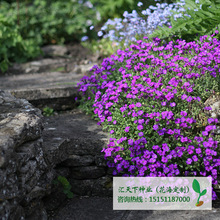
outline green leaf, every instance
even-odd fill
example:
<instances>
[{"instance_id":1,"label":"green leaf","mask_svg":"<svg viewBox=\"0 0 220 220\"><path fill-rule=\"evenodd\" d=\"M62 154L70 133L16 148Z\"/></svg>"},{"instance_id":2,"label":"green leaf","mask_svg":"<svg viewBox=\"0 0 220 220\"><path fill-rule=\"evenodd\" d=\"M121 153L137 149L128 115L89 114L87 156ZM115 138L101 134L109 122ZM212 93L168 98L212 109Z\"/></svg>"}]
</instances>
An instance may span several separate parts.
<instances>
[{"instance_id":1,"label":"green leaf","mask_svg":"<svg viewBox=\"0 0 220 220\"><path fill-rule=\"evenodd\" d=\"M69 199L70 197L70 199L74 197L72 196L74 196L72 192L68 192L68 194L66 194Z\"/></svg>"},{"instance_id":2,"label":"green leaf","mask_svg":"<svg viewBox=\"0 0 220 220\"><path fill-rule=\"evenodd\" d=\"M200 184L199 183L195 178L192 185L194 191L198 193L200 193Z\"/></svg>"},{"instance_id":3,"label":"green leaf","mask_svg":"<svg viewBox=\"0 0 220 220\"><path fill-rule=\"evenodd\" d=\"M207 190L205 189L201 192L200 196L202 196L206 194L207 192Z\"/></svg>"}]
</instances>

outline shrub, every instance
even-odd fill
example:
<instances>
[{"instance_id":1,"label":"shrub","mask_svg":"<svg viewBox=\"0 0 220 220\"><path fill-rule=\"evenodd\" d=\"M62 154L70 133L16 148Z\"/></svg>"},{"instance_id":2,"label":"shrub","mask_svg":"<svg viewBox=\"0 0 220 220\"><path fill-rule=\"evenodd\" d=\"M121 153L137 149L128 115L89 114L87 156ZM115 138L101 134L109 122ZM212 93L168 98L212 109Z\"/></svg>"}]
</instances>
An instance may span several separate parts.
<instances>
[{"instance_id":1,"label":"shrub","mask_svg":"<svg viewBox=\"0 0 220 220\"><path fill-rule=\"evenodd\" d=\"M214 133L218 119L210 118L208 112L211 108L203 106L204 101L214 92L220 92L219 84L220 58L220 42L215 38L209 38L202 36L199 41L187 43L183 40L171 41L165 45L158 37L151 42L141 40L124 50L118 50L117 54L103 60L102 67L93 66L94 74L90 77L84 76L79 84L79 90L84 95L80 105L90 114L93 110L94 117L104 129L110 132L111 136L108 148L103 149L109 167L114 167L113 175L134 176L212 176L213 184L217 184L218 171L220 163L219 136ZM216 197L215 192L212 199Z\"/></svg>"},{"instance_id":2,"label":"shrub","mask_svg":"<svg viewBox=\"0 0 220 220\"><path fill-rule=\"evenodd\" d=\"M1 44L0 53L0 68L2 72L4 72L8 69L8 65L12 62L23 62L36 56L40 54L40 48L36 46L36 45L33 41L29 40L23 40L22 36L19 34L18 30L14 24L14 23L7 19L1 15L0 16L0 46Z\"/></svg>"},{"instance_id":3,"label":"shrub","mask_svg":"<svg viewBox=\"0 0 220 220\"><path fill-rule=\"evenodd\" d=\"M177 16L175 12L171 17L171 24L172 28L165 27L159 27L159 29L152 34L152 37L167 38L174 36L176 39L179 38L185 39L186 41L190 41L194 39L198 39L202 35L210 35L214 33L217 26L217 30L220 31L220 2L217 0L184 0L182 6L185 12L182 12L182 16ZM220 34L215 36L220 40Z\"/></svg>"},{"instance_id":4,"label":"shrub","mask_svg":"<svg viewBox=\"0 0 220 220\"><path fill-rule=\"evenodd\" d=\"M49 44L53 43L61 44L65 42L70 42L76 40L80 41L81 37L86 34L90 34L89 26L94 25L98 22L97 13L91 2L83 0L79 1L73 0L56 0L52 1L40 0L36 0L32 2L27 4L23 0L19 4L19 10L17 10L17 6L16 2L9 4L3 1L1 4L0 12L8 19L12 19L15 24L19 23L18 27L20 33L24 39L34 39L38 45ZM17 12L19 16L17 18Z\"/></svg>"}]
</instances>

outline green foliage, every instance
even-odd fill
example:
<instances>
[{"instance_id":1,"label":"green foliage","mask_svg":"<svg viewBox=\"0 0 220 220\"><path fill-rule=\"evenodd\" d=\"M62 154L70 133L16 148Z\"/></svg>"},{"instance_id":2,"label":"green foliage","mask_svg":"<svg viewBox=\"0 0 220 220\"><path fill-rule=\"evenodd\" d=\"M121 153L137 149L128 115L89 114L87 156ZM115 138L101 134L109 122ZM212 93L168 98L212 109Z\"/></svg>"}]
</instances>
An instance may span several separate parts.
<instances>
[{"instance_id":1,"label":"green foliage","mask_svg":"<svg viewBox=\"0 0 220 220\"><path fill-rule=\"evenodd\" d=\"M46 107L43 109L43 115L46 116L52 116L54 114L54 110L52 108Z\"/></svg>"},{"instance_id":2,"label":"green foliage","mask_svg":"<svg viewBox=\"0 0 220 220\"><path fill-rule=\"evenodd\" d=\"M12 21L7 19L7 18L0 14L0 46L1 44L0 53L0 68L2 72L5 72L8 68L10 62L24 62L40 54L40 48L36 46L36 44L31 40L23 40L23 39L19 32L17 27L16 26Z\"/></svg>"},{"instance_id":3,"label":"green foliage","mask_svg":"<svg viewBox=\"0 0 220 220\"><path fill-rule=\"evenodd\" d=\"M109 0L91 0L92 3L96 6L97 6L97 10L100 12L102 19L106 20L108 18L120 17L122 16L124 11L134 9L135 6L138 1L132 0L119 0L115 1Z\"/></svg>"},{"instance_id":4,"label":"green foliage","mask_svg":"<svg viewBox=\"0 0 220 220\"><path fill-rule=\"evenodd\" d=\"M97 23L96 12L95 10L90 8L84 4L85 0L81 5L75 0L56 0L52 1L40 0L36 0L29 4L23 1L19 2L19 10L17 10L17 6L16 2L9 4L5 2L1 2L0 13L2 14L8 19L10 18L15 24L18 23L18 28L23 38L28 39L34 39L37 44L39 45L55 43L61 44L65 42L68 42L81 39L81 37L89 32L89 26L93 24L94 25Z\"/></svg>"},{"instance_id":5,"label":"green foliage","mask_svg":"<svg viewBox=\"0 0 220 220\"><path fill-rule=\"evenodd\" d=\"M73 193L70 191L72 187L71 186L67 179L66 178L62 176L58 176L57 180L54 180L53 183L57 185L59 184L61 185L63 189L63 193L66 194L67 197L69 198L73 198Z\"/></svg>"},{"instance_id":6,"label":"green foliage","mask_svg":"<svg viewBox=\"0 0 220 220\"><path fill-rule=\"evenodd\" d=\"M165 27L159 27L150 37L158 37L164 39L169 39L174 36L176 38L180 38L184 39L188 41L197 39L203 35L209 35L213 34L216 30L220 31L220 0L200 0L198 5L194 0L185 0L186 4L182 7L185 9L184 16L183 14L182 18L177 18L175 21L174 18L177 13L176 11L171 18L171 24L172 28ZM216 37L220 40L220 33Z\"/></svg>"}]
</instances>

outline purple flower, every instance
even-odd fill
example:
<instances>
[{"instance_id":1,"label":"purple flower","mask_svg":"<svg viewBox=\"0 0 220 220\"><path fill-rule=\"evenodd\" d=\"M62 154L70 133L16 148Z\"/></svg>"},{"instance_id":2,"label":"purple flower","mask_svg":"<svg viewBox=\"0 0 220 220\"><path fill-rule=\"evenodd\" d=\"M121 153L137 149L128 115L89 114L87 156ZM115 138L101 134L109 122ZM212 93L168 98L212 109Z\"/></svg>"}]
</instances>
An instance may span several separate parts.
<instances>
[{"instance_id":1,"label":"purple flower","mask_svg":"<svg viewBox=\"0 0 220 220\"><path fill-rule=\"evenodd\" d=\"M138 134L140 137L144 135L143 132L141 132Z\"/></svg>"},{"instance_id":2,"label":"purple flower","mask_svg":"<svg viewBox=\"0 0 220 220\"><path fill-rule=\"evenodd\" d=\"M133 139L129 139L128 142L129 145L133 145L134 142Z\"/></svg>"},{"instance_id":3,"label":"purple flower","mask_svg":"<svg viewBox=\"0 0 220 220\"><path fill-rule=\"evenodd\" d=\"M112 117L110 116L108 117L107 118L107 119L109 122L112 121Z\"/></svg>"},{"instance_id":4,"label":"purple flower","mask_svg":"<svg viewBox=\"0 0 220 220\"><path fill-rule=\"evenodd\" d=\"M141 109L139 112L138 110L138 114L140 117L143 113L143 111Z\"/></svg>"},{"instance_id":5,"label":"purple flower","mask_svg":"<svg viewBox=\"0 0 220 220\"><path fill-rule=\"evenodd\" d=\"M168 111L165 111L161 113L162 120L163 119L165 119L167 117Z\"/></svg>"},{"instance_id":6,"label":"purple flower","mask_svg":"<svg viewBox=\"0 0 220 220\"><path fill-rule=\"evenodd\" d=\"M176 118L178 119L175 119L175 123L178 124L180 124L181 120L180 122L180 118Z\"/></svg>"},{"instance_id":7,"label":"purple flower","mask_svg":"<svg viewBox=\"0 0 220 220\"><path fill-rule=\"evenodd\" d=\"M115 169L113 172L113 175L117 175L117 171Z\"/></svg>"},{"instance_id":8,"label":"purple flower","mask_svg":"<svg viewBox=\"0 0 220 220\"><path fill-rule=\"evenodd\" d=\"M165 163L169 160L165 157L162 157L161 161L164 163Z\"/></svg>"},{"instance_id":9,"label":"purple flower","mask_svg":"<svg viewBox=\"0 0 220 220\"><path fill-rule=\"evenodd\" d=\"M164 130L159 130L157 133L160 135L164 135L165 131L164 133Z\"/></svg>"},{"instance_id":10,"label":"purple flower","mask_svg":"<svg viewBox=\"0 0 220 220\"><path fill-rule=\"evenodd\" d=\"M137 104L136 102L136 107L141 107L142 105L139 101Z\"/></svg>"},{"instance_id":11,"label":"purple flower","mask_svg":"<svg viewBox=\"0 0 220 220\"><path fill-rule=\"evenodd\" d=\"M138 125L137 128L138 130L142 130L143 128L143 126L142 125Z\"/></svg>"},{"instance_id":12,"label":"purple flower","mask_svg":"<svg viewBox=\"0 0 220 220\"><path fill-rule=\"evenodd\" d=\"M186 163L190 165L192 163L192 159L188 158L186 161Z\"/></svg>"},{"instance_id":13,"label":"purple flower","mask_svg":"<svg viewBox=\"0 0 220 220\"><path fill-rule=\"evenodd\" d=\"M200 103L201 99L200 97L199 97L197 97L197 101L199 101Z\"/></svg>"},{"instance_id":14,"label":"purple flower","mask_svg":"<svg viewBox=\"0 0 220 220\"><path fill-rule=\"evenodd\" d=\"M189 129L196 127L197 121L191 117L187 119L187 112L189 108L193 112L197 106L195 101L201 101L201 97L196 97L191 94L198 94L197 82L200 77L207 74L207 77L216 77L219 72L218 61L220 57L219 50L220 42L215 39L210 39L208 43L205 37L201 37L201 42L189 42L179 39L176 42L172 41L165 45L160 45L160 39L156 38L151 42L139 41L135 43L125 50L118 50L117 53L108 58L104 59L101 68L97 66L93 68L94 74L90 77L85 77L81 80L80 89L84 96L84 100L87 101L87 96L91 97L90 101L95 98L93 105L95 113L100 120L99 124L109 125L113 122L113 125L119 124L117 133L115 128L110 128L110 133L117 134L117 139L111 139L106 150L104 150L106 159L114 159L108 166L115 168L115 174L121 174L126 168L127 176L173 176L183 174L184 170L179 168L179 163L183 160L192 165L185 174L206 175L210 175L213 179L213 184L218 179L217 170L220 165L217 136L213 134L213 138L208 137L208 133L216 129L217 119L208 119L208 124L202 132L203 137L191 136ZM148 142L144 137L144 130L145 128L164 136L162 143L156 139L154 146L150 141L150 136ZM125 122L130 120L133 116L137 128L130 140L125 137L121 137L120 130L122 127L122 133L129 132L130 128ZM117 146L123 142L127 142L129 152L124 151L123 160L120 155L123 147ZM141 109L144 99L148 99L147 114ZM117 81L111 81L117 71L122 75L121 80ZM117 117L118 109L121 114L118 120L124 116L124 123L112 120ZM186 100L181 103L183 111L178 112L175 106L178 106L177 101ZM151 68L153 77L148 76ZM89 87L96 87L89 93ZM147 58L151 60L150 64L146 63ZM173 78L167 81L163 77ZM203 171L200 173L194 171L199 169ZM167 106L166 111L160 110ZM132 77L131 72L137 73ZM205 110L210 110L210 107L206 107ZM196 66L197 72L193 73ZM146 142L150 145L146 147Z\"/></svg>"},{"instance_id":15,"label":"purple flower","mask_svg":"<svg viewBox=\"0 0 220 220\"><path fill-rule=\"evenodd\" d=\"M169 151L170 149L168 145L166 144L168 143L163 143L162 146L163 151Z\"/></svg>"},{"instance_id":16,"label":"purple flower","mask_svg":"<svg viewBox=\"0 0 220 220\"><path fill-rule=\"evenodd\" d=\"M202 131L202 135L204 136L208 136L208 132L206 131Z\"/></svg>"},{"instance_id":17,"label":"purple flower","mask_svg":"<svg viewBox=\"0 0 220 220\"><path fill-rule=\"evenodd\" d=\"M210 149L206 149L205 151L206 155L211 155L211 150Z\"/></svg>"},{"instance_id":18,"label":"purple flower","mask_svg":"<svg viewBox=\"0 0 220 220\"><path fill-rule=\"evenodd\" d=\"M126 127L125 130L125 132L129 132L130 127Z\"/></svg>"},{"instance_id":19,"label":"purple flower","mask_svg":"<svg viewBox=\"0 0 220 220\"><path fill-rule=\"evenodd\" d=\"M133 165L131 165L128 170L130 172L135 169L135 166Z\"/></svg>"},{"instance_id":20,"label":"purple flower","mask_svg":"<svg viewBox=\"0 0 220 220\"><path fill-rule=\"evenodd\" d=\"M186 99L187 97L186 93L185 95L184 93L181 98L182 98L182 100Z\"/></svg>"},{"instance_id":21,"label":"purple flower","mask_svg":"<svg viewBox=\"0 0 220 220\"><path fill-rule=\"evenodd\" d=\"M148 162L144 159L141 159L140 162L141 164L146 165L147 163Z\"/></svg>"},{"instance_id":22,"label":"purple flower","mask_svg":"<svg viewBox=\"0 0 220 220\"><path fill-rule=\"evenodd\" d=\"M192 158L194 162L198 161L198 159L196 155L195 154Z\"/></svg>"},{"instance_id":23,"label":"purple flower","mask_svg":"<svg viewBox=\"0 0 220 220\"><path fill-rule=\"evenodd\" d=\"M190 124L194 123L193 122L193 118L187 118L186 121Z\"/></svg>"},{"instance_id":24,"label":"purple flower","mask_svg":"<svg viewBox=\"0 0 220 220\"><path fill-rule=\"evenodd\" d=\"M204 110L212 110L212 108L210 107L204 107Z\"/></svg>"},{"instance_id":25,"label":"purple flower","mask_svg":"<svg viewBox=\"0 0 220 220\"><path fill-rule=\"evenodd\" d=\"M143 124L144 123L144 119L139 119L138 122L139 124Z\"/></svg>"},{"instance_id":26,"label":"purple flower","mask_svg":"<svg viewBox=\"0 0 220 220\"><path fill-rule=\"evenodd\" d=\"M158 145L155 145L151 148L155 150L159 149L159 146Z\"/></svg>"},{"instance_id":27,"label":"purple flower","mask_svg":"<svg viewBox=\"0 0 220 220\"><path fill-rule=\"evenodd\" d=\"M154 130L158 130L159 126L158 125L154 125L153 128Z\"/></svg>"},{"instance_id":28,"label":"purple flower","mask_svg":"<svg viewBox=\"0 0 220 220\"><path fill-rule=\"evenodd\" d=\"M173 133L175 132L170 129L168 129L167 134L171 134L169 135L175 134Z\"/></svg>"},{"instance_id":29,"label":"purple flower","mask_svg":"<svg viewBox=\"0 0 220 220\"><path fill-rule=\"evenodd\" d=\"M216 128L215 124L214 126L208 125L210 126L206 126L205 130L208 132L212 130L216 129Z\"/></svg>"},{"instance_id":30,"label":"purple flower","mask_svg":"<svg viewBox=\"0 0 220 220\"><path fill-rule=\"evenodd\" d=\"M208 120L207 118L207 122L210 124L214 122L214 119L213 118L209 118Z\"/></svg>"},{"instance_id":31,"label":"purple flower","mask_svg":"<svg viewBox=\"0 0 220 220\"><path fill-rule=\"evenodd\" d=\"M198 148L195 150L197 154L200 154L202 152L201 149L202 148Z\"/></svg>"},{"instance_id":32,"label":"purple flower","mask_svg":"<svg viewBox=\"0 0 220 220\"><path fill-rule=\"evenodd\" d=\"M114 130L111 130L110 133L113 134L114 132Z\"/></svg>"},{"instance_id":33,"label":"purple flower","mask_svg":"<svg viewBox=\"0 0 220 220\"><path fill-rule=\"evenodd\" d=\"M187 142L188 138L187 137L183 137L182 135L181 140L182 143Z\"/></svg>"},{"instance_id":34,"label":"purple flower","mask_svg":"<svg viewBox=\"0 0 220 220\"><path fill-rule=\"evenodd\" d=\"M189 102L190 102L194 99L190 96L186 99L188 103Z\"/></svg>"},{"instance_id":35,"label":"purple flower","mask_svg":"<svg viewBox=\"0 0 220 220\"><path fill-rule=\"evenodd\" d=\"M203 137L199 137L195 136L194 138L199 144L202 140L203 142Z\"/></svg>"},{"instance_id":36,"label":"purple flower","mask_svg":"<svg viewBox=\"0 0 220 220\"><path fill-rule=\"evenodd\" d=\"M185 117L186 115L187 117L187 112L183 111L181 111L180 114L181 115Z\"/></svg>"},{"instance_id":37,"label":"purple flower","mask_svg":"<svg viewBox=\"0 0 220 220\"><path fill-rule=\"evenodd\" d=\"M168 173L169 172L169 168L165 167L164 169L164 173Z\"/></svg>"},{"instance_id":38,"label":"purple flower","mask_svg":"<svg viewBox=\"0 0 220 220\"><path fill-rule=\"evenodd\" d=\"M174 102L172 103L170 103L171 108L172 107L176 106L176 103Z\"/></svg>"}]
</instances>

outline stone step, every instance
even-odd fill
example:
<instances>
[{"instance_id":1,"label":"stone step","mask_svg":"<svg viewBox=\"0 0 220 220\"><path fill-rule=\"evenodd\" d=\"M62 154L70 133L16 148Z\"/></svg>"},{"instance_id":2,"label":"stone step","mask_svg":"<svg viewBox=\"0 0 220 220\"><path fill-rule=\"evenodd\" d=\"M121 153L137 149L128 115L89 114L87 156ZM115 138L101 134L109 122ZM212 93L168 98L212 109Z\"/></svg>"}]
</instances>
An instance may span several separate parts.
<instances>
[{"instance_id":1,"label":"stone step","mask_svg":"<svg viewBox=\"0 0 220 220\"><path fill-rule=\"evenodd\" d=\"M189 210L185 211L179 210L113 210L113 199L106 197L74 197L65 207L58 211L54 216L49 219L54 220L61 220L65 219L78 220L76 219L85 220L94 220L92 219L101 220L145 220L168 220L166 219L173 220L193 220L197 219L204 220L220 220L220 208L215 208L208 211L204 210L194 211L196 210L191 211Z\"/></svg>"},{"instance_id":2,"label":"stone step","mask_svg":"<svg viewBox=\"0 0 220 220\"><path fill-rule=\"evenodd\" d=\"M16 74L14 75L23 74L37 73L52 72L58 71L61 72L71 72L84 73L90 69L97 61L99 57L98 53L95 54L86 48L79 44L73 45L48 45L41 48L43 53L33 61L31 61L24 63L16 63L12 64L6 72L7 75Z\"/></svg>"},{"instance_id":3,"label":"stone step","mask_svg":"<svg viewBox=\"0 0 220 220\"><path fill-rule=\"evenodd\" d=\"M71 160L77 160L77 158L70 155L81 155L79 156L90 155L96 157L97 155L97 160L104 146L106 146L110 137L108 133L102 131L102 127L97 125L96 121L92 120L90 116L86 115L79 109L75 109L70 112L44 118L44 130L42 138L43 138L43 145L45 150L54 154L60 155L60 162L63 161L63 157L70 158L69 162L65 162L71 164ZM53 165L59 163L53 160L59 158L59 157L53 156L49 153L46 154L53 159L49 162Z\"/></svg>"},{"instance_id":4,"label":"stone step","mask_svg":"<svg viewBox=\"0 0 220 220\"><path fill-rule=\"evenodd\" d=\"M11 76L6 76L0 77L0 89L11 92L11 94L17 98L21 98L27 100L36 107L41 109L46 106L54 109L55 110L62 110L71 109L75 107L74 101L74 97L78 95L77 88L77 84L83 76L83 74L70 73L52 72L45 73L25 74Z\"/></svg>"},{"instance_id":5,"label":"stone step","mask_svg":"<svg viewBox=\"0 0 220 220\"><path fill-rule=\"evenodd\" d=\"M44 128L45 128L42 136L44 153L47 163L52 169L57 167L61 168L65 172L67 168L69 175L67 177L72 187L72 193L79 195L86 195L90 196L97 195L105 195L112 196L112 169L107 167L103 152L101 152L103 148L107 146L110 136L108 133L102 131L102 127L97 125L96 121L92 120L90 116L86 115L80 110L75 109L70 112L61 114L55 116L45 117ZM64 172L62 176L66 176Z\"/></svg>"}]
</instances>

